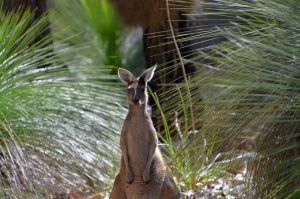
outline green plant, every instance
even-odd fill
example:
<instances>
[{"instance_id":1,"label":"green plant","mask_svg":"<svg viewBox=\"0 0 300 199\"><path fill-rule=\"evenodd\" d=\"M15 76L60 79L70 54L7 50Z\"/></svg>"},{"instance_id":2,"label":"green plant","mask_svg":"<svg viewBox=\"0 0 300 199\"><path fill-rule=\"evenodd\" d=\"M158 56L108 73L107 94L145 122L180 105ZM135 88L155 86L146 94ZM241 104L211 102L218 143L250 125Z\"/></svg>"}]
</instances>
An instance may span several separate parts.
<instances>
[{"instance_id":1,"label":"green plant","mask_svg":"<svg viewBox=\"0 0 300 199\"><path fill-rule=\"evenodd\" d=\"M150 90L151 94L154 99L159 112L160 112L162 122L164 127L162 132L158 132L158 136L162 142L160 147L163 149L165 158L167 161L168 168L174 177L178 185L182 191L192 190L197 191L197 183L201 182L205 182L209 179L219 175L223 175L226 173L221 169L225 169L225 165L215 164L215 162L220 155L218 155L213 159L208 159L208 151L209 147L205 145L205 140L200 144L194 142L194 136L197 136L198 132L194 132L188 128L191 122L187 116L188 109L183 99L188 97L182 95L180 90L178 88L178 93L181 99L179 103L183 111L183 116L179 117L175 109L174 117L170 120L167 119L162 108L157 95ZM198 154L200 150L202 154ZM180 119L184 120L181 123Z\"/></svg>"},{"instance_id":2,"label":"green plant","mask_svg":"<svg viewBox=\"0 0 300 199\"><path fill-rule=\"evenodd\" d=\"M206 141L207 158L212 161L218 153L225 152L231 156L241 153L252 152L257 159L249 165L254 168L248 171L250 175L249 182L249 193L255 198L299 198L299 117L299 51L299 27L300 17L298 11L300 7L299 1L294 0L282 1L277 0L267 1L224 1L206 1L203 5L209 7L209 15L222 16L226 19L231 19L232 23L221 23L208 28L200 26L194 34L188 30L177 35L177 41L206 42L216 38L222 37L224 41L192 51L187 55L183 57L184 63L193 63L199 68L199 72L190 78L188 83L191 92L198 133L193 137L195 143L203 143L203 137ZM176 109L180 118L184 118L184 108L178 105L181 103L178 87L186 97L186 84L169 85L169 90L163 94L169 98L162 106L167 118L171 118ZM203 151L196 150L195 155L200 157ZM177 9L193 9L184 7L180 8L180 2L174 1L179 5ZM184 104L190 104L185 100Z\"/></svg>"},{"instance_id":3,"label":"green plant","mask_svg":"<svg viewBox=\"0 0 300 199\"><path fill-rule=\"evenodd\" d=\"M119 67L128 68L131 70L139 72L143 69L144 63L142 53L142 41L136 38L137 33L129 34L129 31L120 26L118 19L114 10L107 0L100 1L98 0L86 0L64 1L55 0L50 7L50 16L52 25L52 29L57 38L64 40L64 45L68 45L83 46L82 50L78 52L79 56L83 56L89 58L84 61L89 61L88 65L103 65L103 64L112 66L112 74L116 74ZM66 38L69 38L66 42Z\"/></svg>"},{"instance_id":4,"label":"green plant","mask_svg":"<svg viewBox=\"0 0 300 199\"><path fill-rule=\"evenodd\" d=\"M36 36L43 31L48 21L43 17L30 26L32 14L25 12L24 13L8 14L0 13L0 64L0 150L1 198L25 197L25 192L34 195L39 195L66 192L67 189L76 191L89 192L111 185L115 172L116 158L119 154L118 139L118 131L125 112L119 104L123 104L123 95L118 83L115 82L116 77L111 75L112 67L101 65L93 67L88 64L89 58L84 56L80 56L79 52L87 46L66 45L71 38L55 37L53 46L48 45L53 38L49 35L39 42L31 45ZM31 199L35 196L27 196ZM39 68L46 65L49 67Z\"/></svg>"}]
</instances>

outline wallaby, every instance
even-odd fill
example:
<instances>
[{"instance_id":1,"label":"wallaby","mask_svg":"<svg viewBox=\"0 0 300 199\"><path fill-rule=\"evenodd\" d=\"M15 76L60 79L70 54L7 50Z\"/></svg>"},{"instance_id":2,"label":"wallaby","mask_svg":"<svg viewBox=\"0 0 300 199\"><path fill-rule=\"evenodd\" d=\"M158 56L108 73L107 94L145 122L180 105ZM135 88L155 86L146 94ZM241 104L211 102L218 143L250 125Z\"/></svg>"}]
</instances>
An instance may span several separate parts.
<instances>
[{"instance_id":1,"label":"wallaby","mask_svg":"<svg viewBox=\"0 0 300 199\"><path fill-rule=\"evenodd\" d=\"M167 172L160 152L158 146L158 141L155 128L154 127L150 116L147 111L147 101L148 97L147 90L147 84L153 77L156 66L153 66L143 72L140 76L136 78L128 71L124 69L119 69L118 73L120 80L128 85L127 93L129 109L128 113L122 128L120 141L121 151L121 164L119 173L116 177L110 197L110 199L180 199L180 193L175 184L171 175Z\"/></svg>"}]
</instances>

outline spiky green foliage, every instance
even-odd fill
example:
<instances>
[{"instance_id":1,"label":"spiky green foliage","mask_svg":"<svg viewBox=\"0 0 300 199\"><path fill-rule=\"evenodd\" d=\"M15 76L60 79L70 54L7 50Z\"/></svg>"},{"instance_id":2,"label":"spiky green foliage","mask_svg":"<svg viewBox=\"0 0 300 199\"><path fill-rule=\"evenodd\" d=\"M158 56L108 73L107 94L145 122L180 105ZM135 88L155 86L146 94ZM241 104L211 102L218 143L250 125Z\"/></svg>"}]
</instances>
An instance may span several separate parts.
<instances>
[{"instance_id":1,"label":"spiky green foliage","mask_svg":"<svg viewBox=\"0 0 300 199\"><path fill-rule=\"evenodd\" d=\"M208 17L213 15L224 17L216 20L216 26L200 26L197 31L182 33L177 35L177 42L207 42L215 38L224 37L223 42L205 46L195 46L195 50L190 52L187 56L183 57L185 63L192 63L199 67L199 73L189 79L188 87L184 84L171 87L165 95L171 98L164 106L170 118L173 114L176 106L180 117L184 111L179 104L181 95L177 91L179 87L184 97L187 89L192 91L193 104L199 131L195 135L192 142L200 145L206 140L205 150L207 157L212 160L219 154L229 153L231 155L242 152L255 152L257 159L253 164L253 179L250 183L250 187L254 189L255 198L299 198L299 164L299 119L300 115L299 102L299 84L299 60L300 54L299 31L300 17L299 13L300 3L296 0L281 1L277 0L267 1L259 0L254 2L250 1L222 1L205 1L202 5L209 10ZM177 9L194 10L194 19L197 23L197 14L192 7L183 7ZM203 155L203 150L195 150L194 156L199 157ZM224 18L231 19L232 23L224 23ZM181 1L172 1L172 3L180 5ZM186 147L196 147L190 144ZM184 103L188 106L188 100Z\"/></svg>"},{"instance_id":2,"label":"spiky green foliage","mask_svg":"<svg viewBox=\"0 0 300 199\"><path fill-rule=\"evenodd\" d=\"M158 133L159 137L162 141L161 145L164 152L165 158L170 171L171 171L179 187L182 191L191 190L197 190L197 183L205 181L218 175L222 174L222 167L216 167L214 164L218 156L214 159L208 161L206 152L203 145L196 145L192 143L191 138L193 138L193 134L198 132L190 132L188 128L189 123L188 114L187 116L188 111L184 102L183 97L179 90L179 94L181 98L179 105L182 105L183 111L183 117L178 117L177 113L175 114L174 123L170 126L162 108L156 93L151 93L156 103L158 109L161 115L161 119L164 127L164 134ZM173 130L176 130L177 136L174 136ZM195 153L199 155L199 150L203 153L199 156L195 155ZM177 119L185 119L182 123ZM188 145L193 144L192 147Z\"/></svg>"},{"instance_id":3,"label":"spiky green foliage","mask_svg":"<svg viewBox=\"0 0 300 199\"><path fill-rule=\"evenodd\" d=\"M81 48L75 45L66 45L68 41L49 37L44 38L40 43L32 44L35 37L44 30L48 20L44 16L29 27L32 15L28 11L22 14L8 14L0 13L0 43L1 47L0 62L0 80L1 84L0 91L0 140L1 152L0 156L1 184L1 198L20 197L20 192L25 190L38 195L44 192L63 192L67 190L82 191L91 191L111 184L116 170L114 166L117 162L118 152L118 133L125 110L119 105L123 103L123 94L111 73L112 67L100 66L93 67L88 65L89 57L79 55ZM53 38L55 43L49 46L45 45L50 43Z\"/></svg>"},{"instance_id":4,"label":"spiky green foliage","mask_svg":"<svg viewBox=\"0 0 300 199\"><path fill-rule=\"evenodd\" d=\"M85 49L79 52L80 56L89 57L88 64L101 64L112 65L113 67L112 73L116 75L118 66L119 67L127 68L135 72L141 72L144 66L141 36L138 30L133 31L129 31L123 28L117 19L117 15L112 7L107 0L100 1L98 0L88 0L62 1L56 0L52 2L50 15L52 26L57 37L62 38L71 37L68 41L63 44L81 46Z\"/></svg>"},{"instance_id":5,"label":"spiky green foliage","mask_svg":"<svg viewBox=\"0 0 300 199\"><path fill-rule=\"evenodd\" d=\"M101 1L91 0L93 1L79 0L73 1L53 1L50 14L53 24L53 28L59 38L71 37L73 38L68 40L68 44L87 46L91 49L86 50L86 52L81 52L82 54L91 58L91 62L104 64L106 65L121 66L121 54L120 50L121 42L120 38L122 37L120 26L116 18L116 16L107 0Z\"/></svg>"}]
</instances>

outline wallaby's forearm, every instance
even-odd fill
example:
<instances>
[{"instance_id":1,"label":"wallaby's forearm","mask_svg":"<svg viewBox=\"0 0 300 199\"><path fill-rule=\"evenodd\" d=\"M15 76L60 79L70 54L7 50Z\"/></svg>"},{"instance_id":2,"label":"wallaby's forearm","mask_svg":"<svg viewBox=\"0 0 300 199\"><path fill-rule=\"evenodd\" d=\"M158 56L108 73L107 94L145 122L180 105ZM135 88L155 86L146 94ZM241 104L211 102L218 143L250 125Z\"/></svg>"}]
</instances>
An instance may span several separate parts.
<instances>
[{"instance_id":1,"label":"wallaby's forearm","mask_svg":"<svg viewBox=\"0 0 300 199\"><path fill-rule=\"evenodd\" d=\"M156 143L152 143L151 145L150 143L149 150L146 166L146 169L150 169L152 161L153 161L154 156L157 145Z\"/></svg>"},{"instance_id":2,"label":"wallaby's forearm","mask_svg":"<svg viewBox=\"0 0 300 199\"><path fill-rule=\"evenodd\" d=\"M126 173L127 178L127 182L130 183L133 181L133 176L129 163L129 161L127 149L126 145L127 146L124 140L124 138L122 139L121 137L121 153L125 163Z\"/></svg>"},{"instance_id":3,"label":"wallaby's forearm","mask_svg":"<svg viewBox=\"0 0 300 199\"><path fill-rule=\"evenodd\" d=\"M154 158L155 151L157 146L157 140L155 137L154 140L151 142L150 142L148 154L147 159L146 165L145 169L143 173L143 179L146 183L147 182L150 180L150 171L152 162Z\"/></svg>"}]
</instances>

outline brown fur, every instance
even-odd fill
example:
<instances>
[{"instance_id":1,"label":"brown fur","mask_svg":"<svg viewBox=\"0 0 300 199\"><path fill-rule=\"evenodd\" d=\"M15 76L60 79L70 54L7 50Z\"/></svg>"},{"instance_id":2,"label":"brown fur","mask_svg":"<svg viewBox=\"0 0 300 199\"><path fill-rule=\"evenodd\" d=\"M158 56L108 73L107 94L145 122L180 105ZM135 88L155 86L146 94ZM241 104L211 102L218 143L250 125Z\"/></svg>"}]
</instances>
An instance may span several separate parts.
<instances>
[{"instance_id":1,"label":"brown fur","mask_svg":"<svg viewBox=\"0 0 300 199\"><path fill-rule=\"evenodd\" d=\"M166 170L161 154L157 146L158 141L154 127L151 118L147 112L146 108L147 104L147 88L145 88L143 95L139 97L140 101L135 103L131 100L133 99L132 94L128 91L129 111L124 123L121 134L120 142L122 154L120 171L115 180L114 186L109 199L180 199L180 194L170 174ZM126 76L130 88L134 87L138 88L142 87L146 87L147 84L142 86L139 80L143 75L138 78L135 78Z\"/></svg>"}]
</instances>

